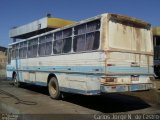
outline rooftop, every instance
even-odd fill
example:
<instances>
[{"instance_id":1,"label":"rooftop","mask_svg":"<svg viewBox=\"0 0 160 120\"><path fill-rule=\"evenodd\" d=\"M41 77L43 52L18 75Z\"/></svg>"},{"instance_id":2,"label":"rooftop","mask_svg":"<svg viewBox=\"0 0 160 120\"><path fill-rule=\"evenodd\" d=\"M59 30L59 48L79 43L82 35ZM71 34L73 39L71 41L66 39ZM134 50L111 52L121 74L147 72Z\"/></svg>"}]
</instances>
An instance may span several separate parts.
<instances>
[{"instance_id":1,"label":"rooftop","mask_svg":"<svg viewBox=\"0 0 160 120\"><path fill-rule=\"evenodd\" d=\"M43 18L42 18L38 20L32 22L21 26L15 27L12 28L9 32L9 37L12 38L21 39L25 39L36 35L41 34L45 32L46 32L59 28L69 25L76 23L76 22L68 20L61 19L59 18L45 17Z\"/></svg>"}]
</instances>

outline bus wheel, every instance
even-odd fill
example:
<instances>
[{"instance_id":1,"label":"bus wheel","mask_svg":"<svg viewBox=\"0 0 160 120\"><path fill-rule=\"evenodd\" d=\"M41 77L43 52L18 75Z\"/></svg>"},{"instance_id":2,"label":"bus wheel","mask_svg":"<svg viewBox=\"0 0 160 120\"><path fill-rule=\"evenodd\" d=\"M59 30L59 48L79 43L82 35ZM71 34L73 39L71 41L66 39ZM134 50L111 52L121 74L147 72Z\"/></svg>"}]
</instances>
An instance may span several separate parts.
<instances>
[{"instance_id":1,"label":"bus wheel","mask_svg":"<svg viewBox=\"0 0 160 120\"><path fill-rule=\"evenodd\" d=\"M56 78L54 77L52 77L49 82L48 84L48 88L50 96L52 99L60 99L61 97L61 91L60 93L58 82Z\"/></svg>"},{"instance_id":2,"label":"bus wheel","mask_svg":"<svg viewBox=\"0 0 160 120\"><path fill-rule=\"evenodd\" d=\"M13 73L12 79L14 83L15 88L16 87L19 87L19 83L17 79L17 74L15 73Z\"/></svg>"}]
</instances>

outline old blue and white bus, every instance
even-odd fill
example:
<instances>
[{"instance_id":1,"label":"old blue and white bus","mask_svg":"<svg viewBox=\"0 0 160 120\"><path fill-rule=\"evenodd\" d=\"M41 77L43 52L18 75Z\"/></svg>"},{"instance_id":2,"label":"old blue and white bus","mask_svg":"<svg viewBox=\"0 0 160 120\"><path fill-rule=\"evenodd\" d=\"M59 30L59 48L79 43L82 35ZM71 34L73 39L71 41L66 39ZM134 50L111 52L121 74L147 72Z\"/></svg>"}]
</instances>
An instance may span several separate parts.
<instances>
[{"instance_id":1,"label":"old blue and white bus","mask_svg":"<svg viewBox=\"0 0 160 120\"><path fill-rule=\"evenodd\" d=\"M16 42L9 45L9 56L7 68L7 77L15 81L16 84L22 82L45 86L48 86L48 88L51 98L58 99L60 98L62 92L67 92L88 95L99 95L105 93L147 90L152 88L152 79L154 78L153 65L153 50L151 26L146 22L131 17L114 14L105 13L79 22L71 25L60 28Z\"/></svg>"}]
</instances>

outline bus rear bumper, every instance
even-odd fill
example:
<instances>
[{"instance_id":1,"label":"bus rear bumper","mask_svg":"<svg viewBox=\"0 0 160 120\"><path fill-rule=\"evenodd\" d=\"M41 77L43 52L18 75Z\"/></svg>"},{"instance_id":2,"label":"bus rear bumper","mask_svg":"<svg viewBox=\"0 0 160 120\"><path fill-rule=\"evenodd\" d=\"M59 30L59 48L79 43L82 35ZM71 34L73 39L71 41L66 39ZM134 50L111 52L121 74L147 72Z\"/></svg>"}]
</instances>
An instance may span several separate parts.
<instances>
[{"instance_id":1,"label":"bus rear bumper","mask_svg":"<svg viewBox=\"0 0 160 120\"><path fill-rule=\"evenodd\" d=\"M121 85L101 85L101 87L100 88L102 93L107 93L120 92L135 91L148 90L153 88L153 84L151 83L147 83L143 84L135 84Z\"/></svg>"}]
</instances>

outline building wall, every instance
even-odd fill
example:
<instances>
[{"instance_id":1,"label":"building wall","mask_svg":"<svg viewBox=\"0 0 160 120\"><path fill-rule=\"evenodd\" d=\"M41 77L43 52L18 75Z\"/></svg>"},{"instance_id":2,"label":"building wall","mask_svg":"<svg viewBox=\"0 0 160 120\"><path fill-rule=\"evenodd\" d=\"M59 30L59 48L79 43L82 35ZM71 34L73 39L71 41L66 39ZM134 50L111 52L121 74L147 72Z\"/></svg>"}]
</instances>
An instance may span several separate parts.
<instances>
[{"instance_id":1,"label":"building wall","mask_svg":"<svg viewBox=\"0 0 160 120\"><path fill-rule=\"evenodd\" d=\"M6 69L7 59L6 48L4 48L0 47L0 79L2 79L6 78Z\"/></svg>"}]
</instances>

